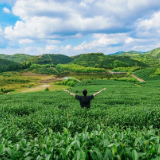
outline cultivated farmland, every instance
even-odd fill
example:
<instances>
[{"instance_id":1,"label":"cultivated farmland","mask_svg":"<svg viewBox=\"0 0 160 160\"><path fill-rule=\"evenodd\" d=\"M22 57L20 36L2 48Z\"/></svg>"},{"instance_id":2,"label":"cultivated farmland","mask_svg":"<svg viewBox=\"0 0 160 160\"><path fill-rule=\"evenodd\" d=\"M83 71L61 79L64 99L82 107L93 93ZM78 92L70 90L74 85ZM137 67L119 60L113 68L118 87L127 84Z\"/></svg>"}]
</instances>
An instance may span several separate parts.
<instances>
[{"instance_id":1,"label":"cultivated farmland","mask_svg":"<svg viewBox=\"0 0 160 160\"><path fill-rule=\"evenodd\" d=\"M111 160L116 159L135 159L156 159L160 154L159 134L160 122L160 81L138 82L130 82L102 80L87 80L76 84L74 88L67 88L72 92L80 95L83 88L87 89L90 95L98 91L103 88L107 89L97 96L91 102L91 110L81 109L78 101L73 97L62 90L58 91L52 91L29 93L24 93L8 95L0 95L0 159L34 159L84 159L107 159Z\"/></svg>"}]
</instances>

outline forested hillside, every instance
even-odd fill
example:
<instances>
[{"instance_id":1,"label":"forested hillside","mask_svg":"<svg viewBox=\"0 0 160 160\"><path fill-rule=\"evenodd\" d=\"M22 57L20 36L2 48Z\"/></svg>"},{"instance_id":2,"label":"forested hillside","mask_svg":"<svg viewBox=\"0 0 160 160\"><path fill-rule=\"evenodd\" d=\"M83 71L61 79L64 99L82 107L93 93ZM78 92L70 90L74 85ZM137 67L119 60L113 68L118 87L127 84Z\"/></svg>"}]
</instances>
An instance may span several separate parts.
<instances>
[{"instance_id":1,"label":"forested hillside","mask_svg":"<svg viewBox=\"0 0 160 160\"><path fill-rule=\"evenodd\" d=\"M25 69L30 67L28 66L32 65L30 63L26 64L27 63L22 64L15 62L5 59L0 59L0 74L1 72L10 71L14 71L20 69Z\"/></svg>"},{"instance_id":2,"label":"forested hillside","mask_svg":"<svg viewBox=\"0 0 160 160\"><path fill-rule=\"evenodd\" d=\"M159 59L160 62L160 48L155 48L157 49L154 49L146 53L146 55L150 55L149 54L153 56L154 57L156 58L154 59Z\"/></svg>"},{"instance_id":3,"label":"forested hillside","mask_svg":"<svg viewBox=\"0 0 160 160\"><path fill-rule=\"evenodd\" d=\"M129 52L125 52L120 55L121 56L128 57L132 59L136 60L151 66L155 65L160 63L160 61L155 57L151 54L143 53L144 54L140 53L136 52L138 53Z\"/></svg>"},{"instance_id":4,"label":"forested hillside","mask_svg":"<svg viewBox=\"0 0 160 160\"><path fill-rule=\"evenodd\" d=\"M9 60L3 59L0 58L0 65L1 67L5 67L9 65L15 65L19 63L14 62Z\"/></svg>"},{"instance_id":5,"label":"forested hillside","mask_svg":"<svg viewBox=\"0 0 160 160\"><path fill-rule=\"evenodd\" d=\"M32 63L33 64L53 64L55 65L60 64L64 64L68 63L72 61L72 58L65 55L57 54L43 54L43 55L31 57L32 58L27 59L27 61Z\"/></svg>"},{"instance_id":6,"label":"forested hillside","mask_svg":"<svg viewBox=\"0 0 160 160\"><path fill-rule=\"evenodd\" d=\"M31 55L23 54L18 54L10 55L0 54L0 58L2 59L6 59L12 61L20 63L26 60L31 57L33 57Z\"/></svg>"},{"instance_id":7,"label":"forested hillside","mask_svg":"<svg viewBox=\"0 0 160 160\"><path fill-rule=\"evenodd\" d=\"M72 63L88 67L106 68L123 67L139 66L143 67L147 67L149 65L146 65L146 64L130 58L125 56L109 55L105 55L101 53L90 53L88 54L84 54L79 56L79 57L74 59Z\"/></svg>"}]
</instances>

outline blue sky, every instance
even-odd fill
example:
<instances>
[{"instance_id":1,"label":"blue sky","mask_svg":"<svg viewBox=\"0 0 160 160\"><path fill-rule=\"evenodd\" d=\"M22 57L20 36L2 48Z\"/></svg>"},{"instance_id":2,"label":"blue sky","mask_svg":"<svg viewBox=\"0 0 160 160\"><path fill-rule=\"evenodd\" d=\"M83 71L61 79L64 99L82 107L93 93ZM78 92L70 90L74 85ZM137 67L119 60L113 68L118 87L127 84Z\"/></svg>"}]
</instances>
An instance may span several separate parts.
<instances>
[{"instance_id":1,"label":"blue sky","mask_svg":"<svg viewBox=\"0 0 160 160\"><path fill-rule=\"evenodd\" d=\"M70 56L83 53L98 52L102 52L105 54L109 54L121 51L135 50L144 52L160 47L160 1L156 0L117 0L51 0L0 0L0 54L8 54L23 53L33 55L39 55L47 53L58 53Z\"/></svg>"}]
</instances>

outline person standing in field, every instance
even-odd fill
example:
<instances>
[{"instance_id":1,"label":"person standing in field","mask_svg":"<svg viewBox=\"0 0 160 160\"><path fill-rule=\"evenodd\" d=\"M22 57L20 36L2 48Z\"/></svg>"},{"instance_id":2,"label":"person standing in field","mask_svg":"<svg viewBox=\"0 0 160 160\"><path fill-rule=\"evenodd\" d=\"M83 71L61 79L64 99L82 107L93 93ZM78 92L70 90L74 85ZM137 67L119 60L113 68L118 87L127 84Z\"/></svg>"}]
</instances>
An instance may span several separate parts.
<instances>
[{"instance_id":1,"label":"person standing in field","mask_svg":"<svg viewBox=\"0 0 160 160\"><path fill-rule=\"evenodd\" d=\"M90 102L94 97L95 96L97 95L106 89L106 88L103 89L96 93L92 95L88 96L87 95L87 91L85 88L82 93L83 93L83 96L76 95L72 93L67 90L63 90L65 91L71 95L75 97L75 99L79 100L81 107L82 108L87 107L85 108L90 109Z\"/></svg>"}]
</instances>

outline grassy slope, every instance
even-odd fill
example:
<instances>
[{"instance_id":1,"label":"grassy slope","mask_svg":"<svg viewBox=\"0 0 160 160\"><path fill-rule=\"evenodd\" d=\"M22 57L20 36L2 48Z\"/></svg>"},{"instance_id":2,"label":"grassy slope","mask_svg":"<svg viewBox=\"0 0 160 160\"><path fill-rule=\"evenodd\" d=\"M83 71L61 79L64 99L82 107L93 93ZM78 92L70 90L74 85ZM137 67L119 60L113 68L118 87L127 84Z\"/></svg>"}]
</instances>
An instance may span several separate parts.
<instances>
[{"instance_id":1,"label":"grassy slope","mask_svg":"<svg viewBox=\"0 0 160 160\"><path fill-rule=\"evenodd\" d=\"M136 63L139 66L146 67L147 65L143 63L133 59L131 59L127 57L112 55L113 56L108 55L108 56L100 54L95 53L95 54L93 53L91 54L85 54L81 55L74 59L72 63L74 63L80 65L92 67L96 67L107 68L107 67L112 65L113 67L113 62L116 60L118 60L122 62L130 64L128 65L130 66L135 66Z\"/></svg>"},{"instance_id":2,"label":"grassy slope","mask_svg":"<svg viewBox=\"0 0 160 160\"><path fill-rule=\"evenodd\" d=\"M0 58L5 59L16 62L20 63L26 60L31 57L33 56L25 54L20 54L8 55L0 54Z\"/></svg>"}]
</instances>

